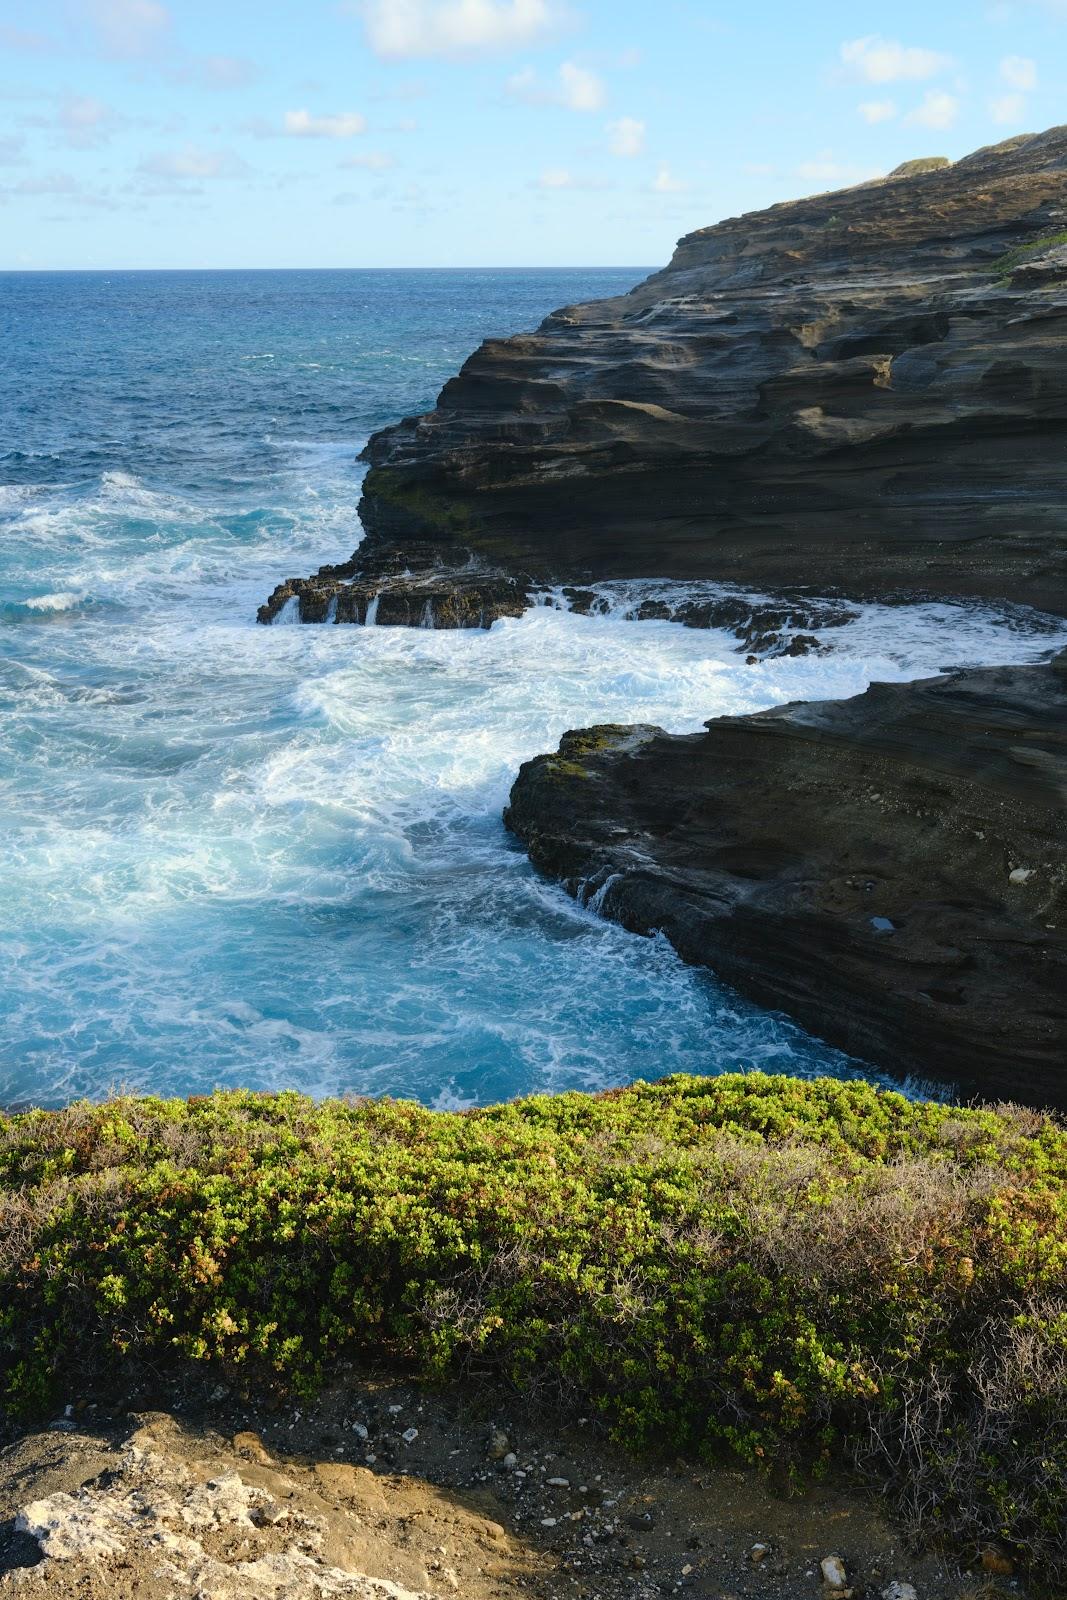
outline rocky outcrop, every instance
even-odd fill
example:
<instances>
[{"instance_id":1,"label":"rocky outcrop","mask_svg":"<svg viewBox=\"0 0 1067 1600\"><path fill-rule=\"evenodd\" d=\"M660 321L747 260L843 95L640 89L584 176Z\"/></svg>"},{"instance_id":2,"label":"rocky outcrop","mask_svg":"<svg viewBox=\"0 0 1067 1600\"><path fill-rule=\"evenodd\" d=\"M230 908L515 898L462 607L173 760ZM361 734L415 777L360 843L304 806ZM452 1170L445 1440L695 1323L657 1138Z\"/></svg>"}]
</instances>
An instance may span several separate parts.
<instances>
[{"instance_id":1,"label":"rocky outcrop","mask_svg":"<svg viewBox=\"0 0 1067 1600\"><path fill-rule=\"evenodd\" d=\"M361 513L367 536L360 558L371 572L379 550L429 542L443 562L457 549L528 583L647 576L712 579L768 588L793 583L860 596L926 593L992 596L1067 612L1066 450L1067 394L1067 128L984 149L957 163L911 162L884 180L783 205L697 231L681 241L669 266L625 296L557 311L535 333L486 342L442 391L436 410L373 436Z\"/></svg>"},{"instance_id":2,"label":"rocky outcrop","mask_svg":"<svg viewBox=\"0 0 1067 1600\"><path fill-rule=\"evenodd\" d=\"M562 585L553 601L578 614L614 615L633 620L664 620L699 629L713 628L732 633L749 663L780 656L799 656L827 651L832 647L811 630L831 630L856 620L858 611L842 601L782 595L775 599L744 592L731 592L718 585L686 585L681 591L670 585L641 584L637 586L604 584L592 590Z\"/></svg>"},{"instance_id":3,"label":"rocky outcrop","mask_svg":"<svg viewBox=\"0 0 1067 1600\"><path fill-rule=\"evenodd\" d=\"M686 960L705 964L761 1003L780 1008L829 1041L896 1074L955 1081L967 1089L1043 1105L1067 1106L1067 655L1064 650L1048 665L965 671L913 684L877 684L850 701L789 705L752 716L716 718L701 735L671 736L654 727L601 727L565 735L557 752L525 764L516 781L505 820L540 869L561 880L570 892L636 932L662 931Z\"/></svg>"},{"instance_id":4,"label":"rocky outcrop","mask_svg":"<svg viewBox=\"0 0 1067 1600\"><path fill-rule=\"evenodd\" d=\"M289 579L278 586L257 613L258 622L268 624L283 621L303 623L346 623L437 628L487 628L500 617L521 615L531 601L524 586L503 572L490 570L468 551L449 551L444 560L435 546L376 547L369 558L359 549L348 563L323 567L310 579Z\"/></svg>"},{"instance_id":5,"label":"rocky outcrop","mask_svg":"<svg viewBox=\"0 0 1067 1600\"><path fill-rule=\"evenodd\" d=\"M19 1505L12 1527L23 1557L0 1580L0 1591L68 1600L143 1595L149 1600L302 1600L448 1600L460 1593L487 1600L514 1577L518 1588L536 1568L529 1555L496 1521L430 1486L376 1476L370 1469L335 1459L309 1463L274 1459L253 1432L240 1433L231 1441L183 1427L164 1414L150 1414L119 1444L78 1432L64 1437L62 1450L48 1450L46 1437L22 1441L12 1462L0 1459L0 1479L5 1492L45 1479L46 1492Z\"/></svg>"},{"instance_id":6,"label":"rocky outcrop","mask_svg":"<svg viewBox=\"0 0 1067 1600\"><path fill-rule=\"evenodd\" d=\"M309 579L289 579L278 585L256 616L259 623L348 624L446 629L490 627L498 618L518 616L537 600L580 614L615 614L635 620L670 620L692 628L717 628L732 633L750 662L783 655L796 656L831 648L814 630L834 629L856 619L858 612L843 601L784 594L772 598L711 584L687 586L681 593L675 586L603 584L591 589L565 585L537 594L520 581L500 571L489 569L469 552L452 552L453 562L466 555L463 565L447 565L438 546L373 546L368 555L361 548L347 564L323 567Z\"/></svg>"},{"instance_id":7,"label":"rocky outcrop","mask_svg":"<svg viewBox=\"0 0 1067 1600\"><path fill-rule=\"evenodd\" d=\"M67 1431L23 1434L0 1451L0 1594L58 1600L467 1600L572 1600L583 1591L599 1600L656 1600L673 1593L706 1600L740 1585L749 1600L790 1600L811 1591L826 1527L848 1526L848 1587L887 1600L908 1600L912 1577L923 1600L955 1600L959 1593L958 1552L901 1555L901 1528L888 1519L887 1501L836 1469L786 1495L766 1475L702 1462L699 1476L647 1458L635 1460L608 1444L599 1428L522 1408L520 1429L485 1425L489 1397L514 1411L517 1396L470 1382L411 1391L349 1373L344 1383L300 1407L254 1402L188 1414L188 1393L178 1416L153 1410L102 1423L70 1422ZM900 1572L892 1595L885 1578ZM351 1423L353 1409L371 1423ZM1012 1592L1026 1600L1017 1577Z\"/></svg>"}]
</instances>

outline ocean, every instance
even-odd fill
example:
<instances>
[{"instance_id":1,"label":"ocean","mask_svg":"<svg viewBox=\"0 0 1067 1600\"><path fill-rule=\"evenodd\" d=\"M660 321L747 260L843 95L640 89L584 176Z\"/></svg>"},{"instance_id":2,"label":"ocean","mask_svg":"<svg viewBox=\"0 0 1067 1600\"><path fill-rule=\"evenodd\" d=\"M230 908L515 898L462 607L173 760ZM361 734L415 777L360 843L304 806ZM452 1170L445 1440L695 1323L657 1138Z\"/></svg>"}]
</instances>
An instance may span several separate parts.
<instances>
[{"instance_id":1,"label":"ocean","mask_svg":"<svg viewBox=\"0 0 1067 1600\"><path fill-rule=\"evenodd\" d=\"M1023 612L972 605L871 606L834 634L831 654L746 665L730 634L627 619L625 592L596 617L543 606L484 632L255 625L255 609L278 581L348 557L358 541L359 451L373 429L431 406L442 383L484 337L532 328L555 306L625 290L642 271L588 270L0 274L0 1102L49 1104L123 1089L185 1095L218 1086L408 1096L442 1107L742 1066L797 1073L863 1074L866 1069L678 960L663 940L633 938L538 878L500 823L518 763L591 721L644 721L687 732L712 715L859 692L872 680L924 676L947 664L1039 659L1067 638L1065 626Z\"/></svg>"}]
</instances>

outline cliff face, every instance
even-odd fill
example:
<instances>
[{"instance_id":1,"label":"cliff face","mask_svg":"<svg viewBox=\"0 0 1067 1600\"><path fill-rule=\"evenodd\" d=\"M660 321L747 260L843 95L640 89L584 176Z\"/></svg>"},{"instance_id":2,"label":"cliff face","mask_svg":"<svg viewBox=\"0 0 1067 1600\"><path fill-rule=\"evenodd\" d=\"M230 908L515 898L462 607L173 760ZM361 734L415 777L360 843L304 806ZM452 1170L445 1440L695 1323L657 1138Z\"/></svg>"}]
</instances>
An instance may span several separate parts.
<instances>
[{"instance_id":1,"label":"cliff face","mask_svg":"<svg viewBox=\"0 0 1067 1600\"><path fill-rule=\"evenodd\" d=\"M1067 360L1067 127L1008 141L938 170L914 172L773 208L697 231L681 241L669 266L624 297L558 310L533 334L486 342L445 387L435 410L373 436L361 515L368 534L358 566L373 572L376 550L429 541L445 564L474 557L499 573L565 581L628 576L701 577L761 585L799 584L863 595L924 592L990 595L1067 612Z\"/></svg>"},{"instance_id":2,"label":"cliff face","mask_svg":"<svg viewBox=\"0 0 1067 1600\"><path fill-rule=\"evenodd\" d=\"M753 716L717 718L702 735L671 736L656 728L596 728L566 735L556 756L541 756L521 768L505 819L540 868L635 932L663 931L687 961L707 964L758 1001L784 1010L828 1040L899 1075L956 1080L966 1088L1038 1104L1067 1106L1067 650L1048 666L965 671L909 685L878 684L850 701L791 705Z\"/></svg>"}]
</instances>

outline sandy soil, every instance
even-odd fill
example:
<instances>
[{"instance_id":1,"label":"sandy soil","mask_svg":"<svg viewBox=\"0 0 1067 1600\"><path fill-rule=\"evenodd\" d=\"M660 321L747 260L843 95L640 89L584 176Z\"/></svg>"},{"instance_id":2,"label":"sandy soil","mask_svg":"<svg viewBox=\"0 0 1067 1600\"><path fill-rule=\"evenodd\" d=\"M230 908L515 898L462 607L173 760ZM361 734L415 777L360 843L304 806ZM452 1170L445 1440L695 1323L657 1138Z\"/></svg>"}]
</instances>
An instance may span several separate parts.
<instances>
[{"instance_id":1,"label":"sandy soil","mask_svg":"<svg viewBox=\"0 0 1067 1600\"><path fill-rule=\"evenodd\" d=\"M951 1557L912 1552L884 1514L884 1503L842 1479L791 1495L783 1483L741 1470L634 1462L610 1445L585 1418L562 1427L522 1414L514 1397L482 1385L439 1393L355 1376L310 1407L250 1407L223 1389L180 1397L133 1393L119 1405L77 1406L46 1430L12 1440L0 1456L0 1592L69 1600L318 1600L335 1595L364 1600L516 1600L646 1600L676 1594L695 1600L823 1600L830 1596L910 1600L909 1583L920 1600L952 1600L1023 1592L1011 1574L965 1573ZM836 1555L843 1564L844 1584L828 1585L822 1562Z\"/></svg>"}]
</instances>

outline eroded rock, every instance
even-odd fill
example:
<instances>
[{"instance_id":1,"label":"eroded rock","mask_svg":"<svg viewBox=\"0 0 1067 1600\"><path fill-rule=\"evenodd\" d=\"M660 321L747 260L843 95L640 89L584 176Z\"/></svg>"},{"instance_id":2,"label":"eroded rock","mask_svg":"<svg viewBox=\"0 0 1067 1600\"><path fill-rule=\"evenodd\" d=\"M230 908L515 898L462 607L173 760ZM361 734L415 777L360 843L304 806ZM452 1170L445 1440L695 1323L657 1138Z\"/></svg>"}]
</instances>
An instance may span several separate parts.
<instances>
[{"instance_id":1,"label":"eroded rock","mask_svg":"<svg viewBox=\"0 0 1067 1600\"><path fill-rule=\"evenodd\" d=\"M571 893L636 932L663 931L686 960L706 964L759 1002L785 1010L821 1037L897 1075L947 1081L1040 1105L1067 1106L1067 651L1045 666L964 671L912 684L877 684L850 701L789 705L752 716L716 718L702 735L673 736L653 727L600 727L567 734L556 752L521 768L505 819L540 869L561 880Z\"/></svg>"},{"instance_id":2,"label":"eroded rock","mask_svg":"<svg viewBox=\"0 0 1067 1600\"><path fill-rule=\"evenodd\" d=\"M487 628L500 617L521 615L531 602L526 588L514 578L484 565L465 551L449 551L444 558L433 548L415 546L403 551L378 547L366 554L360 549L348 564L322 567L313 577L288 579L277 587L256 615L259 622L341 623L432 628Z\"/></svg>"},{"instance_id":3,"label":"eroded rock","mask_svg":"<svg viewBox=\"0 0 1067 1600\"><path fill-rule=\"evenodd\" d=\"M906 163L884 179L790 203L697 230L680 241L670 265L624 296L555 311L536 332L487 341L443 389L435 409L373 436L361 513L366 551L431 544L445 562L459 548L522 580L583 583L605 577L708 578L762 587L802 584L861 597L924 593L991 596L1067 611L1067 556L1062 517L1067 478L1061 435L1067 414L1067 369L1061 356L1067 327L1067 128L983 148L952 166L941 157Z\"/></svg>"},{"instance_id":4,"label":"eroded rock","mask_svg":"<svg viewBox=\"0 0 1067 1600\"><path fill-rule=\"evenodd\" d=\"M432 1600L441 1592L426 1585L413 1588L391 1576L339 1563L335 1556L346 1551L345 1512L334 1502L334 1527L321 1500L295 1479L258 1461L260 1482L250 1481L228 1461L217 1471L197 1456L196 1446L166 1419L156 1419L129 1437L117 1466L74 1493L60 1492L27 1503L16 1515L15 1530L36 1540L43 1560L0 1578L0 1586L31 1594L106 1592L112 1572L120 1574L114 1593L127 1592L132 1574L161 1587L149 1590L222 1600ZM340 1486L341 1502L387 1513L387 1494L369 1472L339 1465L332 1471L349 1475ZM363 1518L349 1513L348 1548Z\"/></svg>"}]
</instances>

